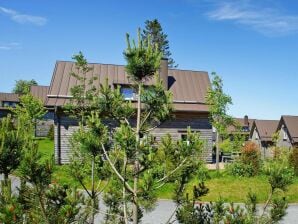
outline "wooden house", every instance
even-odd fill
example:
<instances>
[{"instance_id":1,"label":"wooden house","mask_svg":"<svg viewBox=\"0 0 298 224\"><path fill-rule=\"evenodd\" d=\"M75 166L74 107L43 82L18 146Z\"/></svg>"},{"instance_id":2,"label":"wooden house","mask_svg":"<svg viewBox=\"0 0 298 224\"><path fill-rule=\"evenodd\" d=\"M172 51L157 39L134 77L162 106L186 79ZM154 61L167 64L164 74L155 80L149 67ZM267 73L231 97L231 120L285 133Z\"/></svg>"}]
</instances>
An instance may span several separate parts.
<instances>
[{"instance_id":1,"label":"wooden house","mask_svg":"<svg viewBox=\"0 0 298 224\"><path fill-rule=\"evenodd\" d=\"M175 139L183 138L186 134L188 126L194 131L200 132L201 138L206 141L206 146L203 155L206 159L211 158L212 138L212 127L209 121L209 117L208 107L205 101L205 97L210 84L208 72L174 69L168 69L168 65L167 60L162 60L159 75L163 82L164 88L172 92L173 98L174 118L159 125L152 133L158 142L162 136L168 133ZM69 155L71 151L69 141L72 134L78 127L78 122L65 114L63 110L63 106L70 101L71 95L71 88L77 84L77 79L69 74L72 72L78 72L74 62L61 61L57 61L55 67L47 98L47 107L55 111L55 116L54 120L55 128L55 159L58 164L69 162ZM93 84L98 87L108 79L108 83L111 88L115 88L116 86L120 86L125 99L134 101L134 93L131 87L131 83L125 71L125 65L102 64L94 63L88 65L93 69L86 74L86 77L98 77ZM144 84L150 85L153 81L151 80Z\"/></svg>"}]
</instances>

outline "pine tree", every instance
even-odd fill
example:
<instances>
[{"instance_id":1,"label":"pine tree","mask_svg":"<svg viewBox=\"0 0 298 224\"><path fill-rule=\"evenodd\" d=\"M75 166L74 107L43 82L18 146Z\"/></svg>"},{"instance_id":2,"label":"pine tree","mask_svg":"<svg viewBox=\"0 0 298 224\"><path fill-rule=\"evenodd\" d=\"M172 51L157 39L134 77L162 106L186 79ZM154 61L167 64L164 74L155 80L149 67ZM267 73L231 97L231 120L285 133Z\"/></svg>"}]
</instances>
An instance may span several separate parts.
<instances>
[{"instance_id":1,"label":"pine tree","mask_svg":"<svg viewBox=\"0 0 298 224\"><path fill-rule=\"evenodd\" d=\"M163 138L162 143L158 143L150 132L169 118L172 110L171 95L163 86L158 76L158 72L162 55L157 46L151 44L150 37L144 43L139 29L137 42L131 40L127 34L127 48L123 54L127 62L126 69L127 73L132 83L131 87L136 93L135 105L124 99L119 86L113 89L106 82L97 90L91 91L93 85L91 84L87 87L80 84L74 88L76 95L73 99L71 105L67 105L67 110L80 121L80 127L73 136L72 143L72 155L71 164L72 175L86 191L91 202L84 205L92 210L90 222L94 223L94 216L98 209L97 203L99 194L103 194L104 201L107 206L106 217L106 223L137 223L141 220L143 211L153 209L157 200L156 191L166 183L182 180L187 183L190 179L178 178L186 173L189 175L198 169L199 158L203 145L196 133L188 132L187 141L183 140L175 141L167 135ZM150 79L156 79L156 84L144 87L144 83ZM86 188L86 180L91 179L91 191ZM84 58L82 65L89 66ZM90 89L90 94L80 97ZM81 68L75 76L83 73ZM75 57L77 66L80 58ZM83 83L89 83L87 79ZM104 192L104 186L108 186Z\"/></svg>"},{"instance_id":2,"label":"pine tree","mask_svg":"<svg viewBox=\"0 0 298 224\"><path fill-rule=\"evenodd\" d=\"M146 20L145 23L145 27L142 34L142 38L145 43L149 36L150 36L151 40L150 44L154 45L157 44L158 48L159 51L162 52L163 56L164 57L168 59L168 66L172 68L174 68L178 67L174 60L171 56L172 55L170 51L169 42L167 39L168 36L163 31L162 27L160 23L157 19L153 19L155 20Z\"/></svg>"}]
</instances>

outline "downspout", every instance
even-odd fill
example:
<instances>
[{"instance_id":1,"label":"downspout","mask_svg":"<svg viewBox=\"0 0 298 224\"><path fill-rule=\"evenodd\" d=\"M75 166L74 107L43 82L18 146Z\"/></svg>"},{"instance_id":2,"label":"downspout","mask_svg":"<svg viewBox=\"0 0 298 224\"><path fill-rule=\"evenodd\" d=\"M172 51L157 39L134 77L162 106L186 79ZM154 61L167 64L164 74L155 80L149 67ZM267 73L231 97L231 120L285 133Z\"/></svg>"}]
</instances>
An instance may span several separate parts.
<instances>
[{"instance_id":1,"label":"downspout","mask_svg":"<svg viewBox=\"0 0 298 224\"><path fill-rule=\"evenodd\" d=\"M61 165L61 122L60 115L59 115L57 107L55 107L55 113L57 121L57 161L58 165Z\"/></svg>"}]
</instances>

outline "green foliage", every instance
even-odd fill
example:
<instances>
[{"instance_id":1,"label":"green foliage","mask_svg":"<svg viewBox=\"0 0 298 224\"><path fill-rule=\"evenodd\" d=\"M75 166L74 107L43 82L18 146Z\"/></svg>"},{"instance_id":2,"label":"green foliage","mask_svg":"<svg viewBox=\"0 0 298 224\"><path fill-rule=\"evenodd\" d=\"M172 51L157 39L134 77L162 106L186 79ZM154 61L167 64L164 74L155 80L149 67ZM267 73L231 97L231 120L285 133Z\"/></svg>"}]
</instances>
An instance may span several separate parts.
<instances>
[{"instance_id":1,"label":"green foliage","mask_svg":"<svg viewBox=\"0 0 298 224\"><path fill-rule=\"evenodd\" d=\"M23 206L25 218L28 223L72 223L79 220L83 221L87 217L82 216L84 209L82 208L83 196L75 189L71 189L67 186L61 186L52 182L53 165L51 160L42 161L40 152L38 150L37 143L31 140L28 143L24 153L23 159L19 168L19 172L21 176L22 181L30 184L29 186L23 185L20 191L19 196Z\"/></svg>"},{"instance_id":2,"label":"green foliage","mask_svg":"<svg viewBox=\"0 0 298 224\"><path fill-rule=\"evenodd\" d=\"M212 74L213 78L211 84L211 86L208 90L206 97L206 103L208 104L210 121L212 125L216 130L216 168L218 172L219 170L219 157L220 149L219 144L220 140L224 138L225 137L227 132L226 130L228 126L229 125L233 123L233 121L232 117L227 114L228 106L232 104L232 100L230 96L229 96L223 92L223 84L222 80L217 74L213 72Z\"/></svg>"},{"instance_id":3,"label":"green foliage","mask_svg":"<svg viewBox=\"0 0 298 224\"><path fill-rule=\"evenodd\" d=\"M253 168L253 171L252 175L257 175L259 172L261 163L260 154L260 150L258 146L255 143L251 142L247 142L242 149L241 152L240 160L242 164L250 166Z\"/></svg>"},{"instance_id":4,"label":"green foliage","mask_svg":"<svg viewBox=\"0 0 298 224\"><path fill-rule=\"evenodd\" d=\"M179 67L171 57L171 53L169 49L169 41L167 40L167 36L163 31L162 27L160 23L157 19L152 19L154 20L146 20L145 23L145 28L143 31L142 35L142 39L145 43L148 39L149 36L150 38L150 44L154 46L155 45L157 45L160 52L162 52L163 56L167 58L169 67L174 68Z\"/></svg>"},{"instance_id":5,"label":"green foliage","mask_svg":"<svg viewBox=\"0 0 298 224\"><path fill-rule=\"evenodd\" d=\"M199 139L199 135L188 130L186 140L174 141L169 135L162 139L162 143L158 144L150 132L164 121L169 118L172 110L170 93L164 89L161 81L157 76L157 72L160 66L161 54L157 46L152 46L149 37L146 44L141 39L139 30L137 45L127 37L127 48L124 54L127 63L126 70L137 93L137 105L125 100L120 91L120 86L114 89L109 86L107 81L97 90L93 87L92 80L88 81L82 78L89 70L87 61L81 53L75 57L78 73L71 74L79 79L79 85L72 90L73 96L72 103L66 109L80 121L80 127L73 135L71 143L72 147L72 153L70 167L70 173L85 191L88 199L84 204L85 208L91 213L90 222L93 222L98 209L98 197L104 190L106 185L110 187L104 194L104 202L108 208L107 223L122 223L132 219L135 224L139 222L142 216L143 210L150 210L154 208L157 197L157 190L169 182L175 182L177 190L185 188L186 184L197 171L200 164L200 156L204 143ZM143 85L146 80L150 79L156 74L156 84L148 87ZM91 183L91 189L87 190L87 183ZM85 82L91 84L86 87ZM201 192L196 190L197 195Z\"/></svg>"},{"instance_id":6,"label":"green foliage","mask_svg":"<svg viewBox=\"0 0 298 224\"><path fill-rule=\"evenodd\" d=\"M140 29L138 31L138 41L137 46L134 40L131 42L129 38L129 34L126 35L127 41L127 48L124 52L124 56L127 63L125 67L130 79L137 82L141 82L151 78L151 77L155 75L160 66L160 62L162 57L162 53L159 50L157 45L151 45L150 35L144 42L141 38Z\"/></svg>"},{"instance_id":7,"label":"green foliage","mask_svg":"<svg viewBox=\"0 0 298 224\"><path fill-rule=\"evenodd\" d=\"M264 165L263 171L267 176L268 174L268 180L270 184L272 191L273 193L275 189L279 189L285 191L287 188L293 181L294 174L293 169L289 167L286 161L280 162L282 161L273 161L269 162L266 162Z\"/></svg>"},{"instance_id":8,"label":"green foliage","mask_svg":"<svg viewBox=\"0 0 298 224\"><path fill-rule=\"evenodd\" d=\"M15 108L11 108L11 110L14 114L15 118L16 117L23 122L22 125L23 125L28 129L33 129L38 119L41 119L46 113L43 103L41 100L35 97L30 94L25 94L27 95L23 95L19 98L20 102Z\"/></svg>"},{"instance_id":9,"label":"green foliage","mask_svg":"<svg viewBox=\"0 0 298 224\"><path fill-rule=\"evenodd\" d=\"M250 177L254 176L254 169L252 165L250 164L245 164L240 161L235 161L234 163L228 164L226 168L228 173L233 176L246 177Z\"/></svg>"},{"instance_id":10,"label":"green foliage","mask_svg":"<svg viewBox=\"0 0 298 224\"><path fill-rule=\"evenodd\" d=\"M4 223L11 224L16 223L14 224L21 223L22 217L22 206L19 200L17 195L13 194L11 187L11 183L9 179L8 181L5 185L4 182L1 182L0 193L0 223Z\"/></svg>"},{"instance_id":11,"label":"green foliage","mask_svg":"<svg viewBox=\"0 0 298 224\"><path fill-rule=\"evenodd\" d=\"M0 173L3 173L5 177L5 180L7 180L9 174L17 168L21 160L22 152L23 148L25 144L23 131L20 129L22 128L20 123L18 122L14 122L10 115L6 117L1 119L0 122Z\"/></svg>"},{"instance_id":12,"label":"green foliage","mask_svg":"<svg viewBox=\"0 0 298 224\"><path fill-rule=\"evenodd\" d=\"M240 158L227 166L227 172L231 175L235 176L250 177L257 175L259 173L261 164L260 155L259 149L255 143L249 142L245 144L245 145L242 149Z\"/></svg>"},{"instance_id":13,"label":"green foliage","mask_svg":"<svg viewBox=\"0 0 298 224\"><path fill-rule=\"evenodd\" d=\"M30 91L30 87L33 85L38 85L38 83L33 79L31 80L17 80L15 84L15 87L13 89L13 93L20 94L28 94Z\"/></svg>"},{"instance_id":14,"label":"green foliage","mask_svg":"<svg viewBox=\"0 0 298 224\"><path fill-rule=\"evenodd\" d=\"M296 176L298 176L298 147L294 147L292 150L292 151L289 156L289 160L290 164L293 168Z\"/></svg>"},{"instance_id":15,"label":"green foliage","mask_svg":"<svg viewBox=\"0 0 298 224\"><path fill-rule=\"evenodd\" d=\"M53 141L54 139L54 125L52 124L49 129L47 136L47 138Z\"/></svg>"},{"instance_id":16,"label":"green foliage","mask_svg":"<svg viewBox=\"0 0 298 224\"><path fill-rule=\"evenodd\" d=\"M141 98L142 103L144 104L144 119L146 118L147 121L153 122L158 124L159 123L166 120L171 118L171 113L173 109L172 106L172 96L170 92L169 91L165 91L161 81L157 78L157 82L153 85L145 88L142 93ZM143 122L144 128L145 128L151 125L150 123Z\"/></svg>"},{"instance_id":17,"label":"green foliage","mask_svg":"<svg viewBox=\"0 0 298 224\"><path fill-rule=\"evenodd\" d=\"M232 104L232 100L230 96L229 96L223 92L223 82L221 78L215 73L213 71L212 75L213 79L212 80L211 86L208 91L206 97L206 101L209 106L210 118L211 124L212 122L213 128L214 126L221 136L225 134L226 134L226 130L227 126L233 122L233 121L232 117L227 114L228 108L228 106Z\"/></svg>"}]
</instances>

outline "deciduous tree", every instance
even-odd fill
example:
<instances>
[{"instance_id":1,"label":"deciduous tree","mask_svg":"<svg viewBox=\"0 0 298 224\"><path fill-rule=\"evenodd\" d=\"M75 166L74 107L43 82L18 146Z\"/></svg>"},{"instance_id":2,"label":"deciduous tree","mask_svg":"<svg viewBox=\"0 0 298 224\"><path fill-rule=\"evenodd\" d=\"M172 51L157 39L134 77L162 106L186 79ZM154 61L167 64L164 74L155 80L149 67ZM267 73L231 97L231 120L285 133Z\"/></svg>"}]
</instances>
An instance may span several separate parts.
<instances>
[{"instance_id":1,"label":"deciduous tree","mask_svg":"<svg viewBox=\"0 0 298 224\"><path fill-rule=\"evenodd\" d=\"M20 94L28 94L30 91L30 87L33 85L38 85L38 83L33 79L31 80L17 80L15 84L15 87L13 89L13 93Z\"/></svg>"},{"instance_id":2,"label":"deciduous tree","mask_svg":"<svg viewBox=\"0 0 298 224\"><path fill-rule=\"evenodd\" d=\"M212 125L216 130L216 169L219 170L219 152L220 154L219 143L220 139L226 134L226 129L228 125L232 123L233 120L231 116L227 114L228 108L228 106L232 104L232 100L231 97L224 93L223 88L223 82L221 78L215 73L212 73L212 81L211 86L207 92L206 101L209 106L210 120Z\"/></svg>"}]
</instances>

